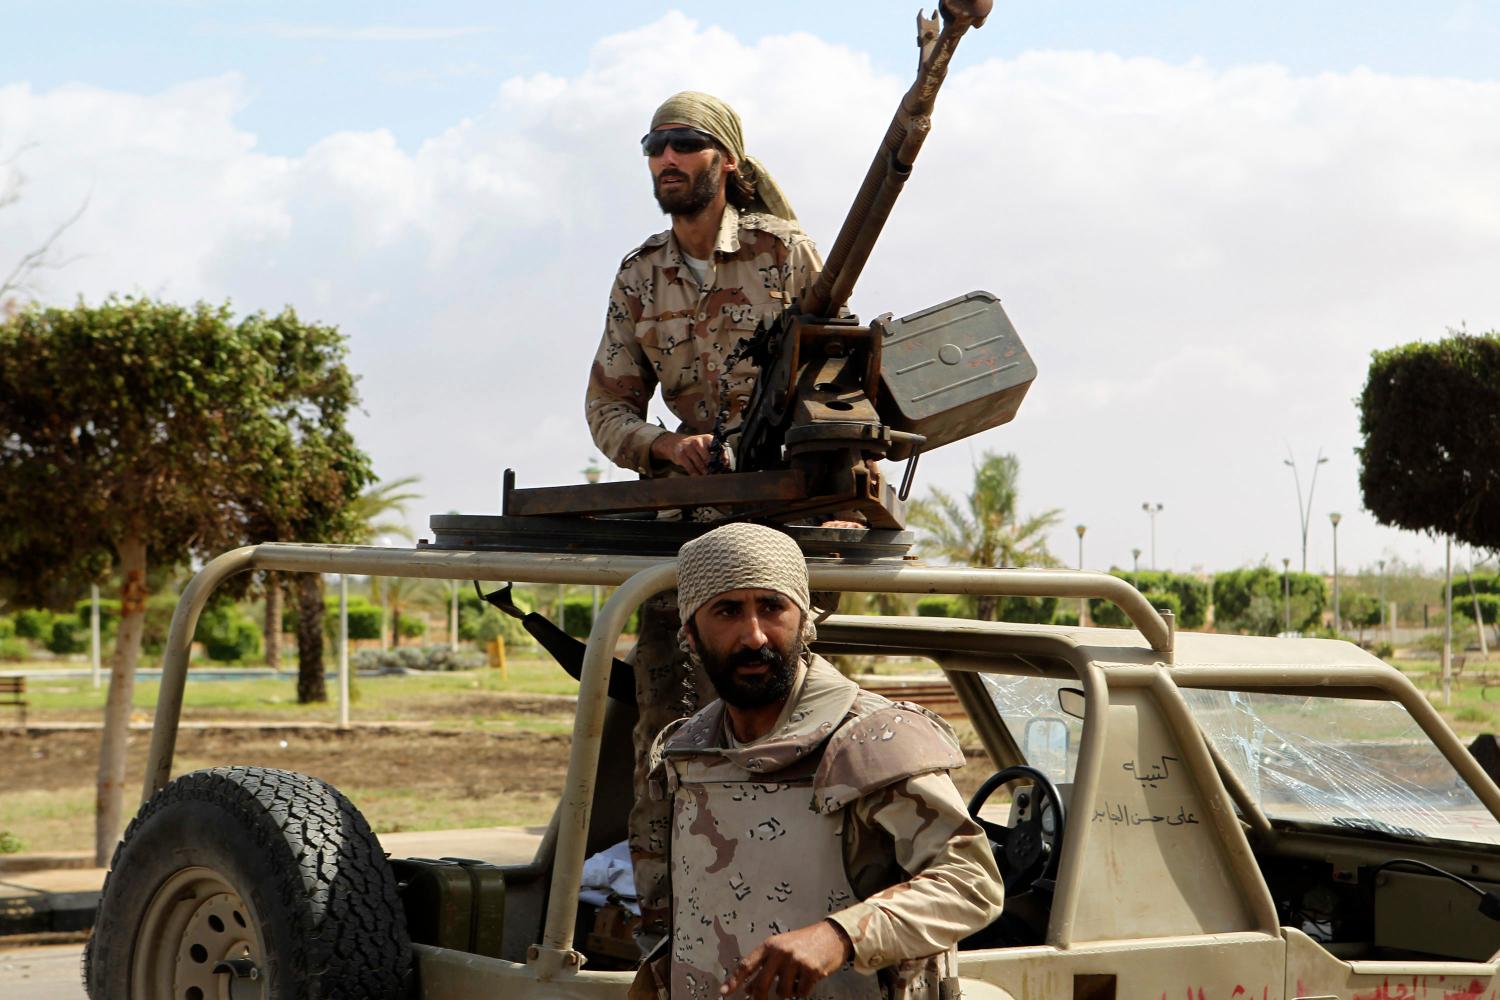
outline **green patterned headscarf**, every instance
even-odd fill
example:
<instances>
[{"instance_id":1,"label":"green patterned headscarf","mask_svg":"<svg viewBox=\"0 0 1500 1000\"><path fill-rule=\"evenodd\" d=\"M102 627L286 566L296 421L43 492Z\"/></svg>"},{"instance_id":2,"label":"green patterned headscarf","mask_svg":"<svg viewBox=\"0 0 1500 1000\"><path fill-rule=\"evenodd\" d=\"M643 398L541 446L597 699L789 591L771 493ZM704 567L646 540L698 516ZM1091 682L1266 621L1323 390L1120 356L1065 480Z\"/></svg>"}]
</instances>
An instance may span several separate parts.
<instances>
[{"instance_id":1,"label":"green patterned headscarf","mask_svg":"<svg viewBox=\"0 0 1500 1000\"><path fill-rule=\"evenodd\" d=\"M748 210L774 215L795 223L797 218L784 194L763 164L746 153L740 117L728 104L717 98L701 92L685 91L669 97L654 113L651 123L652 130L665 123L674 122L696 128L713 136L737 161L739 175L754 186L754 198Z\"/></svg>"}]
</instances>

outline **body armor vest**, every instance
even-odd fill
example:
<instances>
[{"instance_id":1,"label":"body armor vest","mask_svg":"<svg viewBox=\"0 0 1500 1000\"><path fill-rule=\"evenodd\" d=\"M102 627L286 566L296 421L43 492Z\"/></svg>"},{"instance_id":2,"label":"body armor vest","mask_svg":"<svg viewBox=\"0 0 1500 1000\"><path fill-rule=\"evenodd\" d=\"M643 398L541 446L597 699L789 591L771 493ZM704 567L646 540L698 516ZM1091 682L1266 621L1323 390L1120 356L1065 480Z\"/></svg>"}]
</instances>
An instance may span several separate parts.
<instances>
[{"instance_id":1,"label":"body armor vest","mask_svg":"<svg viewBox=\"0 0 1500 1000\"><path fill-rule=\"evenodd\" d=\"M962 765L962 752L945 723L916 706L897 704L863 691L815 656L793 690L792 703L780 728L760 741L737 748L723 747L724 707L718 701L661 734L656 752L664 757L665 792L673 797L672 860L673 930L670 945L670 995L673 1000L719 1000L718 988L749 953L771 935L806 927L855 903L859 898L846 870L843 840L848 808L865 794L912 775ZM815 986L807 1000L935 1000L955 986L956 953L905 960L870 977L846 965Z\"/></svg>"},{"instance_id":2,"label":"body armor vest","mask_svg":"<svg viewBox=\"0 0 1500 1000\"><path fill-rule=\"evenodd\" d=\"M674 894L671 982L672 1000L718 1000L718 988L745 956L769 936L809 925L857 901L845 871L842 849L843 812L817 813L810 807L812 776L767 781L723 759L697 758L677 764L672 857ZM859 974L847 965L816 985L808 1000L879 1000L880 990L875 977Z\"/></svg>"}]
</instances>

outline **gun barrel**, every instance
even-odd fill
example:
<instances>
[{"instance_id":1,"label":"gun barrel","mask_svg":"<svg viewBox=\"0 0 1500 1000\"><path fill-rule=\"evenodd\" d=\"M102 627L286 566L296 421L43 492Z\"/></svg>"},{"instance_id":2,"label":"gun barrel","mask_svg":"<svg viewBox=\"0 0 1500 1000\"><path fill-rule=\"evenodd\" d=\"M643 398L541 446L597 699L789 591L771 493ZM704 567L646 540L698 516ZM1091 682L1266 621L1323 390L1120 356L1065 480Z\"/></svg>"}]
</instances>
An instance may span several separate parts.
<instances>
[{"instance_id":1,"label":"gun barrel","mask_svg":"<svg viewBox=\"0 0 1500 1000\"><path fill-rule=\"evenodd\" d=\"M950 59L961 37L971 27L983 25L994 0L941 0L942 30L938 32L938 16L918 17L918 42L921 52L917 78L903 97L842 226L817 282L800 305L804 313L814 316L834 316L844 307L910 171L930 128L936 93L945 79Z\"/></svg>"}]
</instances>

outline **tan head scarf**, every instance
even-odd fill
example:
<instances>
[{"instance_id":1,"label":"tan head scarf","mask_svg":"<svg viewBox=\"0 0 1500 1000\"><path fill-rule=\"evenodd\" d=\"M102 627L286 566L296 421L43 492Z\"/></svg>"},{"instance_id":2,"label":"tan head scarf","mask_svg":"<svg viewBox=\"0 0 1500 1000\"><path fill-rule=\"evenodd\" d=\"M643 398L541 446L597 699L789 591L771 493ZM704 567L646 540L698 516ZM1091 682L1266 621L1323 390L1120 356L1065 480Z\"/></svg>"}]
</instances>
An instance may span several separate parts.
<instances>
[{"instance_id":1,"label":"tan head scarf","mask_svg":"<svg viewBox=\"0 0 1500 1000\"><path fill-rule=\"evenodd\" d=\"M741 177L754 186L755 195L748 210L774 215L794 223L797 218L784 194L763 164L746 153L740 118L728 104L717 98L701 92L685 91L674 95L661 104L652 117L651 126L653 130L663 123L674 122L693 127L711 135L735 157Z\"/></svg>"},{"instance_id":2,"label":"tan head scarf","mask_svg":"<svg viewBox=\"0 0 1500 1000\"><path fill-rule=\"evenodd\" d=\"M716 596L727 591L743 589L766 589L784 594L804 612L808 612L810 601L807 565L800 548L787 534L770 527L749 523L733 523L715 529L682 545L678 557L678 604L682 623L686 624L701 606Z\"/></svg>"}]
</instances>

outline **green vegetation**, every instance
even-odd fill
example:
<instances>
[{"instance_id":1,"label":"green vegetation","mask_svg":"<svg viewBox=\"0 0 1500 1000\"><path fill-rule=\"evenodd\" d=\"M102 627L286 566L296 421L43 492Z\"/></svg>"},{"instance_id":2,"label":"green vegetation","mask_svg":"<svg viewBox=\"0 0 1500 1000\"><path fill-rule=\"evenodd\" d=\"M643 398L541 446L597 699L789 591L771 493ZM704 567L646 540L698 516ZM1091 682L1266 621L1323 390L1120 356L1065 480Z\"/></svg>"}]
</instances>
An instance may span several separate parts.
<instances>
[{"instance_id":1,"label":"green vegetation","mask_svg":"<svg viewBox=\"0 0 1500 1000\"><path fill-rule=\"evenodd\" d=\"M25 847L24 843L8 831L0 830L0 854L11 854L20 853Z\"/></svg>"},{"instance_id":2,"label":"green vegetation","mask_svg":"<svg viewBox=\"0 0 1500 1000\"><path fill-rule=\"evenodd\" d=\"M1061 520L1061 511L1049 510L1025 518L1018 513L1019 461L1014 455L984 452L974 468L973 488L961 501L934 486L926 499L911 502L908 522L919 532L918 553L955 564L982 567L1054 566L1058 563L1046 547L1046 533ZM975 618L994 621L1000 605L994 596L980 596L974 601Z\"/></svg>"},{"instance_id":3,"label":"green vegetation","mask_svg":"<svg viewBox=\"0 0 1500 1000\"><path fill-rule=\"evenodd\" d=\"M1413 343L1374 353L1359 403L1362 436L1360 482L1364 503L1379 522L1411 530L1447 535L1464 543L1486 549L1500 549L1500 332L1475 335L1452 329L1449 336L1439 341Z\"/></svg>"},{"instance_id":4,"label":"green vegetation","mask_svg":"<svg viewBox=\"0 0 1500 1000\"><path fill-rule=\"evenodd\" d=\"M1127 571L1112 567L1109 573L1130 583L1145 596L1152 607L1170 609L1177 619L1178 627L1186 629L1201 628L1206 620L1210 587L1207 582L1195 576L1159 571ZM1090 617L1094 624L1111 627L1130 627L1130 621L1123 611L1111 602L1095 599L1089 601Z\"/></svg>"},{"instance_id":5,"label":"green vegetation","mask_svg":"<svg viewBox=\"0 0 1500 1000\"><path fill-rule=\"evenodd\" d=\"M1316 630L1320 625L1327 602L1327 592L1323 579L1315 574L1279 572L1265 565L1220 573L1214 577L1212 586L1215 611L1215 626L1220 631L1264 635L1275 635L1287 629L1304 632Z\"/></svg>"}]
</instances>

